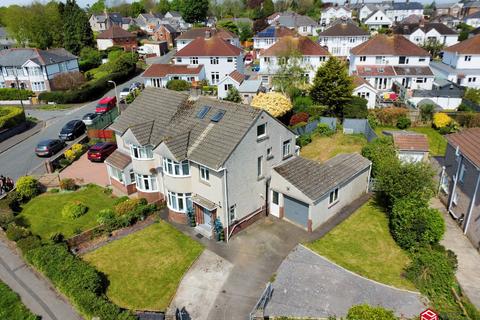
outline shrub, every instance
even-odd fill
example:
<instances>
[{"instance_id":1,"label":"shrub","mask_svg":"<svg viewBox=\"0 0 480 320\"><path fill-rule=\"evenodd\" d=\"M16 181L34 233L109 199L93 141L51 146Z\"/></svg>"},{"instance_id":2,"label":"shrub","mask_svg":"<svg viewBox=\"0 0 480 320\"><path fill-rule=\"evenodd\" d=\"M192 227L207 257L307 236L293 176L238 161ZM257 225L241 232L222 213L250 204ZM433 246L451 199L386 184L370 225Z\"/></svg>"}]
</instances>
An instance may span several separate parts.
<instances>
[{"instance_id":1,"label":"shrub","mask_svg":"<svg viewBox=\"0 0 480 320\"><path fill-rule=\"evenodd\" d=\"M410 127L411 125L411 120L408 118L404 116L401 116L397 121L397 125L396 123L397 128L402 129L406 129Z\"/></svg>"},{"instance_id":2,"label":"shrub","mask_svg":"<svg viewBox=\"0 0 480 320\"><path fill-rule=\"evenodd\" d=\"M301 147L302 147L310 143L311 143L312 139L311 134L307 133L306 133L304 134L303 134L296 140L298 145Z\"/></svg>"},{"instance_id":3,"label":"shrub","mask_svg":"<svg viewBox=\"0 0 480 320\"><path fill-rule=\"evenodd\" d=\"M436 244L443 236L445 229L445 223L442 214L436 209L429 208L427 202L414 196L406 197L396 201L393 206L389 222L390 230L393 237L399 246L407 250L417 246L422 246L430 244Z\"/></svg>"},{"instance_id":4,"label":"shrub","mask_svg":"<svg viewBox=\"0 0 480 320\"><path fill-rule=\"evenodd\" d=\"M62 208L62 212L61 213L64 218L73 219L75 219L83 215L88 211L88 207L87 207L82 203L80 201L76 200L68 203Z\"/></svg>"},{"instance_id":5,"label":"shrub","mask_svg":"<svg viewBox=\"0 0 480 320\"><path fill-rule=\"evenodd\" d=\"M385 309L381 307L375 307L364 304L365 305L357 305L350 308L345 319L350 320L395 320L399 318L395 317L393 311Z\"/></svg>"},{"instance_id":6,"label":"shrub","mask_svg":"<svg viewBox=\"0 0 480 320\"><path fill-rule=\"evenodd\" d=\"M65 178L60 180L60 184L59 184L61 189L64 190L72 191L76 190L78 186L76 184L74 179L70 178Z\"/></svg>"},{"instance_id":7,"label":"shrub","mask_svg":"<svg viewBox=\"0 0 480 320\"><path fill-rule=\"evenodd\" d=\"M55 76L54 77L51 81L52 85L52 90L58 90L63 91L78 87L85 83L85 78L83 74L81 72L77 71L72 71L74 72L67 72L61 73Z\"/></svg>"},{"instance_id":8,"label":"shrub","mask_svg":"<svg viewBox=\"0 0 480 320\"><path fill-rule=\"evenodd\" d=\"M435 128L439 129L447 126L450 125L453 120L451 117L444 113L435 113L433 117L433 124Z\"/></svg>"},{"instance_id":9,"label":"shrub","mask_svg":"<svg viewBox=\"0 0 480 320\"><path fill-rule=\"evenodd\" d=\"M188 81L176 79L171 79L173 80L169 80L166 85L167 89L173 90L176 91L186 91L190 89L191 85Z\"/></svg>"},{"instance_id":10,"label":"shrub","mask_svg":"<svg viewBox=\"0 0 480 320\"><path fill-rule=\"evenodd\" d=\"M369 113L367 117L368 122L371 128L374 129L379 125L378 119L376 117L374 113Z\"/></svg>"},{"instance_id":11,"label":"shrub","mask_svg":"<svg viewBox=\"0 0 480 320\"><path fill-rule=\"evenodd\" d=\"M465 103L461 103L457 109L457 111L462 112L473 112L474 110L471 106Z\"/></svg>"},{"instance_id":12,"label":"shrub","mask_svg":"<svg viewBox=\"0 0 480 320\"><path fill-rule=\"evenodd\" d=\"M435 106L431 104L425 104L420 107L420 112L421 120L424 121L430 121L432 120L435 108Z\"/></svg>"},{"instance_id":13,"label":"shrub","mask_svg":"<svg viewBox=\"0 0 480 320\"><path fill-rule=\"evenodd\" d=\"M289 122L290 126L293 126L301 122L308 122L309 115L305 112L298 112L291 117Z\"/></svg>"},{"instance_id":14,"label":"shrub","mask_svg":"<svg viewBox=\"0 0 480 320\"><path fill-rule=\"evenodd\" d=\"M40 238L38 236L32 235L18 240L17 245L19 247L23 254L25 254L30 250L40 247L42 243Z\"/></svg>"},{"instance_id":15,"label":"shrub","mask_svg":"<svg viewBox=\"0 0 480 320\"><path fill-rule=\"evenodd\" d=\"M27 100L35 94L32 91L28 90L13 88L0 88L0 100Z\"/></svg>"},{"instance_id":16,"label":"shrub","mask_svg":"<svg viewBox=\"0 0 480 320\"><path fill-rule=\"evenodd\" d=\"M336 132L332 129L331 129L329 125L324 123L319 123L317 127L314 132L322 136L331 136Z\"/></svg>"},{"instance_id":17,"label":"shrub","mask_svg":"<svg viewBox=\"0 0 480 320\"><path fill-rule=\"evenodd\" d=\"M372 161L372 176L377 176L382 166L389 166L398 162L395 149L392 138L387 136L375 139L371 142L364 146L361 153L365 157Z\"/></svg>"},{"instance_id":18,"label":"shrub","mask_svg":"<svg viewBox=\"0 0 480 320\"><path fill-rule=\"evenodd\" d=\"M64 154L65 157L70 163L78 159L83 153L85 149L85 148L82 144L76 143L77 144L73 144L72 147L65 151Z\"/></svg>"},{"instance_id":19,"label":"shrub","mask_svg":"<svg viewBox=\"0 0 480 320\"><path fill-rule=\"evenodd\" d=\"M140 199L128 199L115 205L113 209L115 213L119 216L121 216L131 212L140 204Z\"/></svg>"},{"instance_id":20,"label":"shrub","mask_svg":"<svg viewBox=\"0 0 480 320\"><path fill-rule=\"evenodd\" d=\"M48 191L50 193L59 193L60 191L60 189L58 188L53 188Z\"/></svg>"},{"instance_id":21,"label":"shrub","mask_svg":"<svg viewBox=\"0 0 480 320\"><path fill-rule=\"evenodd\" d=\"M63 234L59 232L54 232L56 233L51 234L49 238L53 243L60 243L64 242L65 238Z\"/></svg>"},{"instance_id":22,"label":"shrub","mask_svg":"<svg viewBox=\"0 0 480 320\"><path fill-rule=\"evenodd\" d=\"M7 205L8 203L9 208L15 212L20 212L21 210L21 206L22 198L18 191L17 190L13 190L7 195L6 199Z\"/></svg>"},{"instance_id":23,"label":"shrub","mask_svg":"<svg viewBox=\"0 0 480 320\"><path fill-rule=\"evenodd\" d=\"M5 229L9 224L15 220L15 217L12 211L7 210L3 211L4 210L0 211L0 227Z\"/></svg>"},{"instance_id":24,"label":"shrub","mask_svg":"<svg viewBox=\"0 0 480 320\"><path fill-rule=\"evenodd\" d=\"M129 200L130 198L127 196L120 196L122 197L115 198L113 202L113 204L114 206L125 201Z\"/></svg>"},{"instance_id":25,"label":"shrub","mask_svg":"<svg viewBox=\"0 0 480 320\"><path fill-rule=\"evenodd\" d=\"M14 127L24 122L25 122L25 115L21 107L0 107L0 129L6 129Z\"/></svg>"},{"instance_id":26,"label":"shrub","mask_svg":"<svg viewBox=\"0 0 480 320\"><path fill-rule=\"evenodd\" d=\"M111 209L101 209L97 214L97 222L100 224L107 224L112 221L111 220L116 218L114 211Z\"/></svg>"},{"instance_id":27,"label":"shrub","mask_svg":"<svg viewBox=\"0 0 480 320\"><path fill-rule=\"evenodd\" d=\"M17 241L23 238L25 238L31 235L31 232L26 228L18 225L14 223L12 223L8 225L6 233L8 239L13 241Z\"/></svg>"},{"instance_id":28,"label":"shrub","mask_svg":"<svg viewBox=\"0 0 480 320\"><path fill-rule=\"evenodd\" d=\"M28 200L34 197L40 193L40 185L38 181L38 180L31 176L22 176L17 180L16 185L16 191L18 192L18 196L24 201Z\"/></svg>"},{"instance_id":29,"label":"shrub","mask_svg":"<svg viewBox=\"0 0 480 320\"><path fill-rule=\"evenodd\" d=\"M306 111L307 109L313 105L313 103L312 99L308 96L298 96L294 98L293 99L293 109L298 112L302 111Z\"/></svg>"},{"instance_id":30,"label":"shrub","mask_svg":"<svg viewBox=\"0 0 480 320\"><path fill-rule=\"evenodd\" d=\"M388 108L376 109L372 111L375 115L378 121L381 125L390 126L396 126L397 122L400 117L406 117L407 113L407 109L403 108L393 107L386 107Z\"/></svg>"},{"instance_id":31,"label":"shrub","mask_svg":"<svg viewBox=\"0 0 480 320\"><path fill-rule=\"evenodd\" d=\"M346 118L363 119L367 118L368 114L367 100L361 97L357 96L353 96L349 103L343 107L343 117Z\"/></svg>"}]
</instances>

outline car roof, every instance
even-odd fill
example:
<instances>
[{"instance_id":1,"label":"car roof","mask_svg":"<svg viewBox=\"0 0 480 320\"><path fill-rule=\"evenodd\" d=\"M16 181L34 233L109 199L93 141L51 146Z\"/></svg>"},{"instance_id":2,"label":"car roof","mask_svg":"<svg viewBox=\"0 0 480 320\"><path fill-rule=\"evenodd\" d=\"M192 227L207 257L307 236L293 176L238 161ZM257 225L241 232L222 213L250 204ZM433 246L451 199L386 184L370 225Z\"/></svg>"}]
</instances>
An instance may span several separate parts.
<instances>
[{"instance_id":1,"label":"car roof","mask_svg":"<svg viewBox=\"0 0 480 320\"><path fill-rule=\"evenodd\" d=\"M104 103L107 103L113 100L115 97L105 97L103 98L98 102L102 104Z\"/></svg>"},{"instance_id":2,"label":"car roof","mask_svg":"<svg viewBox=\"0 0 480 320\"><path fill-rule=\"evenodd\" d=\"M47 140L43 140L38 143L38 145L47 145L53 142L58 141L58 139L45 139Z\"/></svg>"},{"instance_id":3,"label":"car roof","mask_svg":"<svg viewBox=\"0 0 480 320\"><path fill-rule=\"evenodd\" d=\"M124 91L128 91L131 90L127 87L125 87L121 90Z\"/></svg>"}]
</instances>

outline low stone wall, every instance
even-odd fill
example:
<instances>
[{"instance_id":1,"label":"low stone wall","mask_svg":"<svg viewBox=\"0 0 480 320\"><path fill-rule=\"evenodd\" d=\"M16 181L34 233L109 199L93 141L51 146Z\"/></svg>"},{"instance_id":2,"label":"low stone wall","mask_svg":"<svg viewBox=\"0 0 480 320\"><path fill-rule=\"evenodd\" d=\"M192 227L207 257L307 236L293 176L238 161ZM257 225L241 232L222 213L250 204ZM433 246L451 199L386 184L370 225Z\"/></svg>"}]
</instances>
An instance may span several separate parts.
<instances>
[{"instance_id":1,"label":"low stone wall","mask_svg":"<svg viewBox=\"0 0 480 320\"><path fill-rule=\"evenodd\" d=\"M27 123L28 122L25 122L21 124L9 129L4 130L0 130L0 142L4 141L10 138L27 130L29 127Z\"/></svg>"}]
</instances>

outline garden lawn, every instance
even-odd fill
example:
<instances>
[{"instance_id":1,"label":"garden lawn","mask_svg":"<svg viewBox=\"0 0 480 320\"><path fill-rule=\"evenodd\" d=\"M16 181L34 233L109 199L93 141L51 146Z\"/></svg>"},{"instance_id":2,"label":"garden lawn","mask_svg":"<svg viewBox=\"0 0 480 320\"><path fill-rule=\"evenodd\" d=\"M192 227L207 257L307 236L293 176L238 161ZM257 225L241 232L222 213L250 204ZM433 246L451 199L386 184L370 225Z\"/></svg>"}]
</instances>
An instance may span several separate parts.
<instances>
[{"instance_id":1,"label":"garden lawn","mask_svg":"<svg viewBox=\"0 0 480 320\"><path fill-rule=\"evenodd\" d=\"M61 233L67 238L72 236L79 231L84 231L98 225L96 215L100 210L113 207L114 198L109 194L105 193L103 188L94 185L72 192L50 193L45 193L32 199L24 206L19 218L27 223L32 232L47 240L53 233ZM61 211L65 204L76 200L80 201L89 208L87 213L80 217L75 219L70 219L62 217Z\"/></svg>"},{"instance_id":2,"label":"garden lawn","mask_svg":"<svg viewBox=\"0 0 480 320\"><path fill-rule=\"evenodd\" d=\"M428 139L429 145L429 152L431 156L444 156L446 151L447 144L447 140L439 133L434 129L430 127L412 127L405 130L410 131L421 133L426 135ZM381 131L388 130L392 131L400 129L393 127L378 127L374 129L376 133L379 136L383 135Z\"/></svg>"},{"instance_id":3,"label":"garden lawn","mask_svg":"<svg viewBox=\"0 0 480 320\"><path fill-rule=\"evenodd\" d=\"M17 320L36 320L41 318L36 316L29 311L22 302L19 296L7 286L7 285L0 281L0 319Z\"/></svg>"},{"instance_id":4,"label":"garden lawn","mask_svg":"<svg viewBox=\"0 0 480 320\"><path fill-rule=\"evenodd\" d=\"M190 267L203 250L202 246L164 221L160 221L138 232L131 234L124 238L113 242L97 250L84 255L83 259L94 265L96 269L102 272L107 276L109 283L107 294L111 301L120 306L128 309L164 311L170 303L184 274Z\"/></svg>"},{"instance_id":5,"label":"garden lawn","mask_svg":"<svg viewBox=\"0 0 480 320\"><path fill-rule=\"evenodd\" d=\"M405 289L416 290L414 284L402 276L405 267L409 264L410 260L406 253L396 244L390 234L386 215L382 208L376 205L374 201L369 201L343 222L322 238L313 242L306 244L306 246L345 268L365 277L382 283Z\"/></svg>"},{"instance_id":6,"label":"garden lawn","mask_svg":"<svg viewBox=\"0 0 480 320\"><path fill-rule=\"evenodd\" d=\"M362 135L355 134L353 135L347 135L339 132L330 137L320 136L314 134L312 137L312 142L302 148L300 154L304 157L313 160L323 162L341 153L351 153L356 152L360 153L362 149L367 143L366 138Z\"/></svg>"}]
</instances>

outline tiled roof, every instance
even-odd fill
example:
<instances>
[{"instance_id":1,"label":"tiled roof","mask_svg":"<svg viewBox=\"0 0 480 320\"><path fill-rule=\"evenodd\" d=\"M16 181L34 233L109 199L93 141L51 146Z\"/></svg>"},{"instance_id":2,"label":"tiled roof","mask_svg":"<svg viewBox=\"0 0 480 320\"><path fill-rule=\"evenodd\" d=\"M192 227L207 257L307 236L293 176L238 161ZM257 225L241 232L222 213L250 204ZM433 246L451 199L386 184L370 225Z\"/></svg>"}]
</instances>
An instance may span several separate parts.
<instances>
[{"instance_id":1,"label":"tiled roof","mask_svg":"<svg viewBox=\"0 0 480 320\"><path fill-rule=\"evenodd\" d=\"M433 76L433 73L429 66L420 67L414 66L416 67L404 66L393 66L394 70L396 74L396 75L415 76Z\"/></svg>"},{"instance_id":2,"label":"tiled roof","mask_svg":"<svg viewBox=\"0 0 480 320\"><path fill-rule=\"evenodd\" d=\"M179 75L191 74L195 75L200 73L204 65L191 65L193 66L188 65L166 64L152 64L142 75L142 77L164 77L167 75L176 75L181 74Z\"/></svg>"},{"instance_id":3,"label":"tiled roof","mask_svg":"<svg viewBox=\"0 0 480 320\"><path fill-rule=\"evenodd\" d=\"M128 166L131 162L132 161L130 156L121 152L117 150L115 150L104 162L112 166L121 170L122 170Z\"/></svg>"},{"instance_id":4,"label":"tiled roof","mask_svg":"<svg viewBox=\"0 0 480 320\"><path fill-rule=\"evenodd\" d=\"M478 12L475 12L465 17L464 20L471 19L480 19L480 11L476 11Z\"/></svg>"},{"instance_id":5,"label":"tiled roof","mask_svg":"<svg viewBox=\"0 0 480 320\"><path fill-rule=\"evenodd\" d=\"M178 37L175 39L180 40L191 40L195 39L199 37L205 37L207 31L209 31L211 36L217 36L223 39L229 40L230 39L239 38L235 34L226 29L218 28L203 27L201 28L194 28L187 31L183 33Z\"/></svg>"},{"instance_id":6,"label":"tiled roof","mask_svg":"<svg viewBox=\"0 0 480 320\"><path fill-rule=\"evenodd\" d=\"M358 66L356 67L356 71L357 75L361 77L378 76L395 76L396 74L394 68L391 66L378 66L374 65L370 66L365 66L361 65L363 66Z\"/></svg>"},{"instance_id":7,"label":"tiled roof","mask_svg":"<svg viewBox=\"0 0 480 320\"><path fill-rule=\"evenodd\" d=\"M470 129L465 129L457 133L450 134L446 136L447 140L454 148L459 147L461 153L478 168L480 168L480 128L468 128Z\"/></svg>"},{"instance_id":8,"label":"tiled roof","mask_svg":"<svg viewBox=\"0 0 480 320\"><path fill-rule=\"evenodd\" d=\"M455 35L458 33L442 23L427 23L421 26L419 23L409 24L403 23L393 28L393 32L396 34L410 35L411 34L418 29L421 29L425 34L433 29L434 29L442 35Z\"/></svg>"},{"instance_id":9,"label":"tiled roof","mask_svg":"<svg viewBox=\"0 0 480 320\"><path fill-rule=\"evenodd\" d=\"M146 88L135 100L117 119L111 126L112 129L122 134L129 129L141 145L150 144L157 147L163 141L179 162L187 158L216 170L220 168L228 158L242 138L260 114L265 111L245 105L216 100L204 97L200 97L194 101L188 100L188 94L159 88ZM209 119L220 110L226 111L222 119L218 122L213 122ZM203 119L199 119L196 115L205 106L211 107Z\"/></svg>"},{"instance_id":10,"label":"tiled roof","mask_svg":"<svg viewBox=\"0 0 480 320\"><path fill-rule=\"evenodd\" d=\"M316 161L310 160L300 157L295 157L283 164L274 168L275 171L292 184L314 202L335 188L347 182L357 174L365 170L370 166L371 162L356 152L351 154L341 154L321 164Z\"/></svg>"},{"instance_id":11,"label":"tiled roof","mask_svg":"<svg viewBox=\"0 0 480 320\"><path fill-rule=\"evenodd\" d=\"M388 10L423 10L423 6L421 3L417 2L393 2L392 7Z\"/></svg>"},{"instance_id":12,"label":"tiled roof","mask_svg":"<svg viewBox=\"0 0 480 320\"><path fill-rule=\"evenodd\" d=\"M357 88L363 85L366 85L373 88L370 83L363 78L357 75L353 75L353 82L354 88Z\"/></svg>"},{"instance_id":13,"label":"tiled roof","mask_svg":"<svg viewBox=\"0 0 480 320\"><path fill-rule=\"evenodd\" d=\"M42 50L34 48L10 48L12 49L0 50L0 66L21 66L29 60L35 61L41 65L48 65L71 60L78 58L66 50L62 48L54 49Z\"/></svg>"},{"instance_id":14,"label":"tiled roof","mask_svg":"<svg viewBox=\"0 0 480 320\"><path fill-rule=\"evenodd\" d=\"M460 53L461 54L480 54L480 35L476 35L449 47L443 49L443 51Z\"/></svg>"},{"instance_id":15,"label":"tiled roof","mask_svg":"<svg viewBox=\"0 0 480 320\"><path fill-rule=\"evenodd\" d=\"M265 50L262 55L265 56L276 56L284 54L288 54L291 50L295 50L297 52L302 55L315 56L328 56L329 52L324 48L309 38L301 36L297 37L292 37L288 36L286 37L280 38L277 42Z\"/></svg>"},{"instance_id":16,"label":"tiled roof","mask_svg":"<svg viewBox=\"0 0 480 320\"><path fill-rule=\"evenodd\" d=\"M368 36L371 34L360 28L354 23L350 21L345 22L340 20L330 27L317 35L320 37L328 37L349 36Z\"/></svg>"},{"instance_id":17,"label":"tiled roof","mask_svg":"<svg viewBox=\"0 0 480 320\"><path fill-rule=\"evenodd\" d=\"M284 26L268 26L268 27L257 33L254 37L255 38L278 38L288 36L296 36L297 32Z\"/></svg>"},{"instance_id":18,"label":"tiled roof","mask_svg":"<svg viewBox=\"0 0 480 320\"><path fill-rule=\"evenodd\" d=\"M208 39L202 37L197 38L184 47L174 55L177 56L182 56L186 57L193 56L237 56L241 54L243 50L229 43L225 40L219 37L215 36Z\"/></svg>"},{"instance_id":19,"label":"tiled roof","mask_svg":"<svg viewBox=\"0 0 480 320\"><path fill-rule=\"evenodd\" d=\"M259 90L260 90L262 84L262 80L246 80L242 82L238 89L239 92L242 93L255 93Z\"/></svg>"},{"instance_id":20,"label":"tiled roof","mask_svg":"<svg viewBox=\"0 0 480 320\"><path fill-rule=\"evenodd\" d=\"M429 150L429 146L427 137L423 134L412 134L394 133L393 135L394 145L401 151L421 151L426 152Z\"/></svg>"},{"instance_id":21,"label":"tiled roof","mask_svg":"<svg viewBox=\"0 0 480 320\"><path fill-rule=\"evenodd\" d=\"M479 8L480 6L480 1L469 1L465 3L464 4L463 8Z\"/></svg>"},{"instance_id":22,"label":"tiled roof","mask_svg":"<svg viewBox=\"0 0 480 320\"><path fill-rule=\"evenodd\" d=\"M104 31L97 36L97 39L109 39L128 38L137 38L134 34L129 32L125 30L121 27L117 25L112 25L110 28Z\"/></svg>"},{"instance_id":23,"label":"tiled roof","mask_svg":"<svg viewBox=\"0 0 480 320\"><path fill-rule=\"evenodd\" d=\"M229 75L230 77L238 83L241 84L245 79L245 75L241 73L236 70L233 70Z\"/></svg>"},{"instance_id":24,"label":"tiled roof","mask_svg":"<svg viewBox=\"0 0 480 320\"><path fill-rule=\"evenodd\" d=\"M425 50L411 42L403 36L399 35L388 36L380 34L351 49L351 53L355 55L382 55L405 56L430 56L430 54Z\"/></svg>"}]
</instances>

